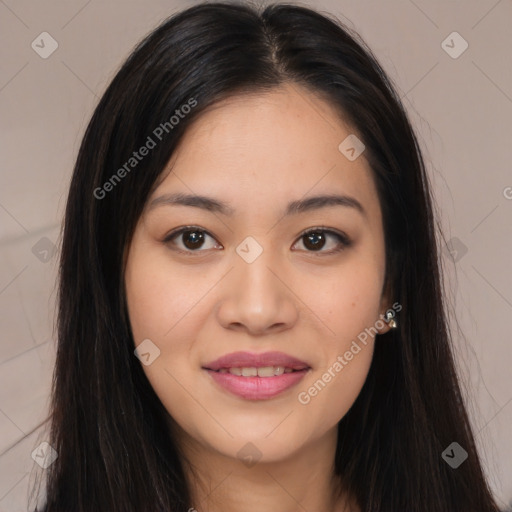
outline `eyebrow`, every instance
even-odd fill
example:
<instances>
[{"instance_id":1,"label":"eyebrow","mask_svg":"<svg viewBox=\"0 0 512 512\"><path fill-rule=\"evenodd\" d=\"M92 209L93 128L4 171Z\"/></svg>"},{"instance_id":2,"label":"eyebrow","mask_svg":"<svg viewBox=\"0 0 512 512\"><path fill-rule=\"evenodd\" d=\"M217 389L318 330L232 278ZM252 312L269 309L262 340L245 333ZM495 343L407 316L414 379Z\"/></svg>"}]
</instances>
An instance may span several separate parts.
<instances>
[{"instance_id":1,"label":"eyebrow","mask_svg":"<svg viewBox=\"0 0 512 512\"><path fill-rule=\"evenodd\" d=\"M153 199L148 206L148 210L151 210L158 206L167 205L176 206L180 205L194 207L228 216L233 216L236 212L233 208L226 203L211 197L200 195L195 195L180 193L173 193L159 196ZM366 218L367 214L361 203L353 197L345 195L321 195L293 201L288 204L285 210L284 216L298 214L314 210L328 207L339 206L353 208Z\"/></svg>"}]
</instances>

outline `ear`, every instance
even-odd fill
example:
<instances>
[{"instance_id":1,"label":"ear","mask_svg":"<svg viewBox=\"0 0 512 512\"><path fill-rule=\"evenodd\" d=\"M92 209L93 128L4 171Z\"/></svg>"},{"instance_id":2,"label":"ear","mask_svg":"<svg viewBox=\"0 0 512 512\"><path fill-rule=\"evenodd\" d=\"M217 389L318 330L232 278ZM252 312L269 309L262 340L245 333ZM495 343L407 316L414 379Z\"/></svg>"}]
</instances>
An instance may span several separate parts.
<instances>
[{"instance_id":1,"label":"ear","mask_svg":"<svg viewBox=\"0 0 512 512\"><path fill-rule=\"evenodd\" d=\"M385 315L384 317L384 313L383 312L379 319L380 321L381 319L383 324L382 328L378 329L378 334L381 335L386 333L393 328L391 328L391 327L388 323L384 321ZM387 311L387 310L388 309L384 310Z\"/></svg>"},{"instance_id":2,"label":"ear","mask_svg":"<svg viewBox=\"0 0 512 512\"><path fill-rule=\"evenodd\" d=\"M390 281L389 279L383 290L380 303L379 312L379 320L383 321L378 324L384 324L382 328L378 329L378 334L384 334L391 330L391 326L384 321L385 317L386 311L390 310L394 311L391 307L392 302L391 297L392 292L391 289Z\"/></svg>"}]
</instances>

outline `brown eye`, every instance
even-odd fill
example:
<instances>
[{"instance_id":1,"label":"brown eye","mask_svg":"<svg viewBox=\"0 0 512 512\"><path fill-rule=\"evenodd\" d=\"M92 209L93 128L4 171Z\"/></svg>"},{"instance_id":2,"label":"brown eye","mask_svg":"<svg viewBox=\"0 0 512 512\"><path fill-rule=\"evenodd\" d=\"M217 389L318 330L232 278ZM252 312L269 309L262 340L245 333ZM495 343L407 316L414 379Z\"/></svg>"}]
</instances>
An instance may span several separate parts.
<instances>
[{"instance_id":1,"label":"brown eye","mask_svg":"<svg viewBox=\"0 0 512 512\"><path fill-rule=\"evenodd\" d=\"M311 232L303 236L304 242L305 247L312 250L317 250L322 248L325 244L325 234L322 232Z\"/></svg>"},{"instance_id":2,"label":"brown eye","mask_svg":"<svg viewBox=\"0 0 512 512\"><path fill-rule=\"evenodd\" d=\"M215 248L215 242L209 248L208 246L204 247L205 243L208 238L215 240L207 232L199 228L192 226L182 228L178 229L167 235L163 242L177 247L175 248L182 252L202 252L208 249Z\"/></svg>"},{"instance_id":3,"label":"brown eye","mask_svg":"<svg viewBox=\"0 0 512 512\"><path fill-rule=\"evenodd\" d=\"M187 248L192 250L199 248L203 245L204 241L204 233L196 230L197 231L185 231L181 234L183 243Z\"/></svg>"},{"instance_id":4,"label":"brown eye","mask_svg":"<svg viewBox=\"0 0 512 512\"><path fill-rule=\"evenodd\" d=\"M172 248L180 252L190 254L203 252L209 249L216 248L224 248L219 244L215 244L215 240L209 233L202 229L194 226L187 226L174 230L162 241L166 244L173 246ZM302 234L299 239L304 245L306 252L319 253L319 255L327 255L338 252L351 245L351 240L343 233L339 233L330 229L314 228ZM208 248L205 244L209 238L213 241ZM323 250L326 246L328 250Z\"/></svg>"},{"instance_id":5,"label":"brown eye","mask_svg":"<svg viewBox=\"0 0 512 512\"><path fill-rule=\"evenodd\" d=\"M344 234L330 230L318 228L314 228L302 234L300 239L308 252L318 252L322 254L329 254L337 252L351 245L351 240ZM335 240L334 244L331 242L331 248L326 250L322 250L326 245L331 238Z\"/></svg>"}]
</instances>

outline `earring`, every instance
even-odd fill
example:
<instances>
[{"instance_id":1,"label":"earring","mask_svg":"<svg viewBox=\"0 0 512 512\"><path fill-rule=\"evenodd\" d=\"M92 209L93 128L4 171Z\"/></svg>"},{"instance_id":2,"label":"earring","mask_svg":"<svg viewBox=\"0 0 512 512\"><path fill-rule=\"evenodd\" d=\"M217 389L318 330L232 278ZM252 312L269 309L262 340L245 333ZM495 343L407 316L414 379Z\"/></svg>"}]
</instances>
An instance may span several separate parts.
<instances>
[{"instance_id":1,"label":"earring","mask_svg":"<svg viewBox=\"0 0 512 512\"><path fill-rule=\"evenodd\" d=\"M384 321L393 329L396 329L397 327L397 323L395 319L394 318L394 312L390 311L387 311L385 315Z\"/></svg>"}]
</instances>

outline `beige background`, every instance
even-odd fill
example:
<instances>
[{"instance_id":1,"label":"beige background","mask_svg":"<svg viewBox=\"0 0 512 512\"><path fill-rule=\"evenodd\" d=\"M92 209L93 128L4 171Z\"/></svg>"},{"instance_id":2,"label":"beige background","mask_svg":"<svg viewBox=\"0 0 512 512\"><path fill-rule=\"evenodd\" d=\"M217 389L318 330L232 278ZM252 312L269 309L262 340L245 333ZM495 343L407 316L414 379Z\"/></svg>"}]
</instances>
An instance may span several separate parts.
<instances>
[{"instance_id":1,"label":"beige background","mask_svg":"<svg viewBox=\"0 0 512 512\"><path fill-rule=\"evenodd\" d=\"M453 309L464 337L453 322L458 358L470 397L473 423L490 482L503 507L512 502L512 406L510 324L512 313L512 174L511 170L512 112L512 0L476 0L327 0L304 3L333 13L360 32L398 86L423 146L450 252L445 246L443 256ZM0 380L0 511L26 511L26 495L30 471L36 466L30 454L43 438L41 430L32 432L45 414L54 355L53 323L57 254L52 254L52 244L57 244L67 188L80 139L94 107L110 79L136 42L168 15L195 2L178 1L50 0L39 2L25 0L0 0ZM58 42L58 49L45 60L30 45L43 32L47 32ZM450 57L441 44L455 30L470 46L457 58ZM445 41L452 53L462 50L462 41L452 36Z\"/></svg>"}]
</instances>

